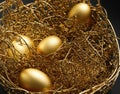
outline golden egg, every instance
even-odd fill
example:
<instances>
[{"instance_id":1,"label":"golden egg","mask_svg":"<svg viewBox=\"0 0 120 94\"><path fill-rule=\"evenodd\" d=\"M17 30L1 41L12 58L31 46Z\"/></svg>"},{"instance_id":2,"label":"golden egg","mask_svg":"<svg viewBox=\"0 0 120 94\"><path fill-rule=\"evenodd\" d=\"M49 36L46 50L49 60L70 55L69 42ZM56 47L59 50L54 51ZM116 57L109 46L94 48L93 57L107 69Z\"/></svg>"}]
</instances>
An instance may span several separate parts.
<instances>
[{"instance_id":1,"label":"golden egg","mask_svg":"<svg viewBox=\"0 0 120 94\"><path fill-rule=\"evenodd\" d=\"M19 37L18 35L16 39L12 41L12 46L13 44L12 50L11 48L7 49L8 53L8 54L10 57L14 57L18 59L19 58L24 55L28 57L29 57L30 53L30 48L33 48L34 47L34 43L31 38L28 37L23 35L19 35Z\"/></svg>"},{"instance_id":2,"label":"golden egg","mask_svg":"<svg viewBox=\"0 0 120 94\"><path fill-rule=\"evenodd\" d=\"M19 78L21 87L29 91L36 92L41 92L39 91L45 92L51 88L51 82L48 76L43 72L37 69L33 68L26 68L28 69L24 69L20 74L20 77Z\"/></svg>"},{"instance_id":3,"label":"golden egg","mask_svg":"<svg viewBox=\"0 0 120 94\"><path fill-rule=\"evenodd\" d=\"M55 52L60 46L62 43L61 39L59 37L52 35L53 36L49 36L43 39L39 44L37 48L37 51L38 53L47 54Z\"/></svg>"},{"instance_id":4,"label":"golden egg","mask_svg":"<svg viewBox=\"0 0 120 94\"><path fill-rule=\"evenodd\" d=\"M85 20L89 19L91 13L91 9L89 5L85 3L80 3L76 4L75 6L73 6L68 15L69 19L70 18L74 16L78 16L76 17L82 22L87 21Z\"/></svg>"}]
</instances>

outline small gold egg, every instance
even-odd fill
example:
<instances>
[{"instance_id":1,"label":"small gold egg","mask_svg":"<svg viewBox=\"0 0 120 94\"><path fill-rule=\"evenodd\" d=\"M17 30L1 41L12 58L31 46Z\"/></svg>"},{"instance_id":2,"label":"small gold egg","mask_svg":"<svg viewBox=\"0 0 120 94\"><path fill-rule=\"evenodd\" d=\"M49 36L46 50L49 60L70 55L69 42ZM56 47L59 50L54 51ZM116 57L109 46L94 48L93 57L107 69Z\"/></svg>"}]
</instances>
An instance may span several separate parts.
<instances>
[{"instance_id":1,"label":"small gold egg","mask_svg":"<svg viewBox=\"0 0 120 94\"><path fill-rule=\"evenodd\" d=\"M89 5L85 3L79 3L75 5L74 5L68 14L69 19L70 18L74 16L78 16L76 17L82 22L84 22L89 19L91 13L91 9Z\"/></svg>"},{"instance_id":2,"label":"small gold egg","mask_svg":"<svg viewBox=\"0 0 120 94\"><path fill-rule=\"evenodd\" d=\"M30 48L33 48L34 47L34 43L31 38L28 37L24 35L20 35L17 37L18 38L12 41L13 49L9 48L10 49L7 49L8 54L10 57L14 57L17 58L17 59L23 55L27 56L27 58L30 54ZM16 56L17 57L15 57L15 56Z\"/></svg>"},{"instance_id":3,"label":"small gold egg","mask_svg":"<svg viewBox=\"0 0 120 94\"><path fill-rule=\"evenodd\" d=\"M40 91L44 92L48 91L51 87L51 82L48 76L43 72L37 69L33 68L26 68L28 69L24 69L20 74L20 77L19 78L21 87L29 91L36 92L40 92Z\"/></svg>"},{"instance_id":4,"label":"small gold egg","mask_svg":"<svg viewBox=\"0 0 120 94\"><path fill-rule=\"evenodd\" d=\"M61 39L59 37L52 35L53 36L49 36L43 39L39 44L37 48L37 51L38 53L47 54L55 52L60 46L62 43Z\"/></svg>"}]
</instances>

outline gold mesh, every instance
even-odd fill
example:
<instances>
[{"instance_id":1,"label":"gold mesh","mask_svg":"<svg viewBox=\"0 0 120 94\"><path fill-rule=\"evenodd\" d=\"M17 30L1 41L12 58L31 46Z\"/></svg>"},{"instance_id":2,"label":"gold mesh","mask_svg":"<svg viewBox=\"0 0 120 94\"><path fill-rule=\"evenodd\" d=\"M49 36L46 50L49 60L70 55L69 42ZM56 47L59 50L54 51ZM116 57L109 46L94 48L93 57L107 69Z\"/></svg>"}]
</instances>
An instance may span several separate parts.
<instances>
[{"instance_id":1,"label":"gold mesh","mask_svg":"<svg viewBox=\"0 0 120 94\"><path fill-rule=\"evenodd\" d=\"M87 23L79 23L79 20L74 17L72 18L68 18L68 12L70 11L71 7L78 3L83 2L83 0L36 0L33 2L25 4L20 0L7 0L0 3L0 12L2 16L0 20L0 83L5 89L9 94L47 94L43 92L31 92L24 89L20 87L19 82L19 74L21 70L26 68L30 68L30 67L39 69L46 73L50 78L52 80L53 88L46 93L53 94L92 94L94 93L99 94L103 94L107 92L111 87L114 83L118 75L119 69L119 57L118 44L115 32L108 18L107 13L100 3L100 0L98 0L98 5L97 3L94 7L89 0L84 1L91 6L91 20ZM28 47L31 53L31 58L27 60L27 56L23 55L20 59L16 59L16 55L14 46L12 44L13 39L17 37L21 38L19 34L25 35L30 37L34 42L36 47L41 40L50 35L56 35L61 38L63 43L61 47L55 52L47 55L43 55L37 54L36 49ZM6 49L11 49L14 56L13 58L9 57Z\"/></svg>"}]
</instances>

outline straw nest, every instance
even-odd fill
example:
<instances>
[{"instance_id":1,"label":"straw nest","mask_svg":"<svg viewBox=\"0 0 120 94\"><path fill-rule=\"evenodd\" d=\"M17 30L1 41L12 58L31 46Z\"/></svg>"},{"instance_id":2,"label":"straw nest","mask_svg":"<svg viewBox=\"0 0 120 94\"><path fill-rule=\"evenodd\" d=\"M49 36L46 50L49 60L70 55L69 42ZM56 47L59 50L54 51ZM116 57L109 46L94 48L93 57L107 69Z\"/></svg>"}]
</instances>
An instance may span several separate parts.
<instances>
[{"instance_id":1,"label":"straw nest","mask_svg":"<svg viewBox=\"0 0 120 94\"><path fill-rule=\"evenodd\" d=\"M31 92L24 89L20 87L19 82L19 75L21 70L27 68L36 68L46 73L50 78L52 82L53 88L46 93L57 94L94 94L92 93L102 94L106 93L113 85L118 75L119 69L119 57L118 44L115 32L108 18L107 13L100 3L100 0L98 0L98 4L93 6L90 1L84 0L91 8L91 21L84 23L79 23L78 19L74 17L72 18L68 18L68 13L73 5L84 1L82 0L37 0L31 3L25 4L20 0L7 0L0 3L0 12L2 16L0 20L0 83L9 94L44 94L44 92ZM33 40L35 44L35 48L29 48L30 52L32 53L30 58L28 60L26 55L22 55L19 60L16 58L16 54L14 53L15 49L11 42L15 39L19 34L29 36ZM50 35L55 35L59 37L62 41L62 46L56 51L52 53L47 55L37 54L36 47L41 40ZM8 54L6 49L12 49L13 55L12 59Z\"/></svg>"}]
</instances>

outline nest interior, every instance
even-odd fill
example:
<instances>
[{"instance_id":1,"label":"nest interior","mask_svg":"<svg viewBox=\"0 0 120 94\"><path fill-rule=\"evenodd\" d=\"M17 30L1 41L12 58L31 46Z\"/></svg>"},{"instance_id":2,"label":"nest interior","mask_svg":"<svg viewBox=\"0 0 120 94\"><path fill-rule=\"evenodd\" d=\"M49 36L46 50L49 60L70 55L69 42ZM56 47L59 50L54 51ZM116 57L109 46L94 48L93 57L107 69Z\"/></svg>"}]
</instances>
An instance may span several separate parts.
<instances>
[{"instance_id":1,"label":"nest interior","mask_svg":"<svg viewBox=\"0 0 120 94\"><path fill-rule=\"evenodd\" d=\"M22 70L26 68L30 68L30 67L39 69L47 74L50 78L52 82L53 88L51 91L55 94L59 93L64 94L77 94L80 92L90 88L96 85L105 81L105 79L109 78L116 68L118 64L118 48L115 35L110 23L109 22L107 15L103 7L99 4L93 7L89 0L85 2L90 5L91 9L91 20L87 23L79 23L78 19L74 18L68 19L68 13L72 6L78 3L83 2L83 0L37 0L26 5L20 0L6 0L0 4L2 11L1 10L2 17L0 21L1 26L0 27L0 73L9 83L3 85L7 87L10 86L15 88L19 88L19 74ZM36 49L29 48L32 54L30 58L26 60L26 56L22 56L20 60L18 60L14 57L12 58L8 56L6 49L10 48L14 51L15 50L12 44L13 39L15 39L18 34L29 36L34 42L36 47L38 45L39 41L50 35L55 35L61 38L63 43L61 47L55 52L47 55L43 55L37 54Z\"/></svg>"}]
</instances>

